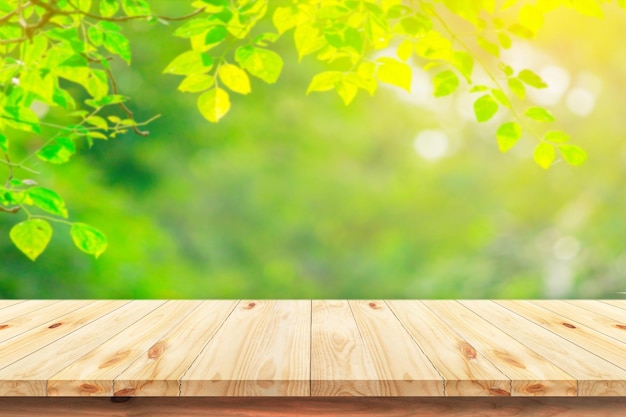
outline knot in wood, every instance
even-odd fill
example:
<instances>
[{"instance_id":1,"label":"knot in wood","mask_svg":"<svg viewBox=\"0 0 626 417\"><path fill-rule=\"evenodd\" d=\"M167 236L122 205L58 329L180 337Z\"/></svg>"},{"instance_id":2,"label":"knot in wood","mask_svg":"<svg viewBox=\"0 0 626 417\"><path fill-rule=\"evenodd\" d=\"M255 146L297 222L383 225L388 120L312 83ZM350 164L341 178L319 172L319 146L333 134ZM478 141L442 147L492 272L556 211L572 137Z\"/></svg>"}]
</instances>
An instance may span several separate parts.
<instances>
[{"instance_id":1,"label":"knot in wood","mask_svg":"<svg viewBox=\"0 0 626 417\"><path fill-rule=\"evenodd\" d=\"M58 322L60 323L55 323L47 327L50 329L53 329L58 327L62 325L62 323Z\"/></svg>"},{"instance_id":2,"label":"knot in wood","mask_svg":"<svg viewBox=\"0 0 626 417\"><path fill-rule=\"evenodd\" d=\"M86 392L89 393L95 393L99 391L99 389L96 385L85 383L79 386L80 391Z\"/></svg>"},{"instance_id":3,"label":"knot in wood","mask_svg":"<svg viewBox=\"0 0 626 417\"><path fill-rule=\"evenodd\" d=\"M0 330L2 330L7 328L10 326L7 324L2 324L4 325L0 325Z\"/></svg>"},{"instance_id":4,"label":"knot in wood","mask_svg":"<svg viewBox=\"0 0 626 417\"><path fill-rule=\"evenodd\" d=\"M536 393L544 390L545 386L543 384L539 383L531 385L525 390L531 393Z\"/></svg>"},{"instance_id":5,"label":"knot in wood","mask_svg":"<svg viewBox=\"0 0 626 417\"><path fill-rule=\"evenodd\" d=\"M566 327L571 329L575 329L577 327L569 323L563 322L562 325Z\"/></svg>"},{"instance_id":6,"label":"knot in wood","mask_svg":"<svg viewBox=\"0 0 626 417\"><path fill-rule=\"evenodd\" d=\"M136 389L134 388L125 388L123 389L118 391L114 393L114 396L119 397L124 397L129 398L128 396L132 395L135 393Z\"/></svg>"},{"instance_id":7,"label":"knot in wood","mask_svg":"<svg viewBox=\"0 0 626 417\"><path fill-rule=\"evenodd\" d=\"M166 348L166 342L164 341L160 341L156 343L148 350L148 358L151 359L156 359L158 358L162 355Z\"/></svg>"},{"instance_id":8,"label":"knot in wood","mask_svg":"<svg viewBox=\"0 0 626 417\"><path fill-rule=\"evenodd\" d=\"M626 325L620 324L616 324L615 327L622 330L626 330Z\"/></svg>"},{"instance_id":9,"label":"knot in wood","mask_svg":"<svg viewBox=\"0 0 626 417\"><path fill-rule=\"evenodd\" d=\"M491 395L498 396L508 396L512 395L507 391L499 388L489 388L489 392Z\"/></svg>"},{"instance_id":10,"label":"knot in wood","mask_svg":"<svg viewBox=\"0 0 626 417\"><path fill-rule=\"evenodd\" d=\"M370 308L375 309L380 309L383 307L381 307L375 303L373 302L371 302L368 304Z\"/></svg>"},{"instance_id":11,"label":"knot in wood","mask_svg":"<svg viewBox=\"0 0 626 417\"><path fill-rule=\"evenodd\" d=\"M459 344L459 348L461 352L466 358L471 359L475 359L477 355L475 348L465 341L460 341Z\"/></svg>"},{"instance_id":12,"label":"knot in wood","mask_svg":"<svg viewBox=\"0 0 626 417\"><path fill-rule=\"evenodd\" d=\"M248 305L243 308L247 309L251 309L255 307L256 305L256 303L255 302L251 302L247 304Z\"/></svg>"}]
</instances>

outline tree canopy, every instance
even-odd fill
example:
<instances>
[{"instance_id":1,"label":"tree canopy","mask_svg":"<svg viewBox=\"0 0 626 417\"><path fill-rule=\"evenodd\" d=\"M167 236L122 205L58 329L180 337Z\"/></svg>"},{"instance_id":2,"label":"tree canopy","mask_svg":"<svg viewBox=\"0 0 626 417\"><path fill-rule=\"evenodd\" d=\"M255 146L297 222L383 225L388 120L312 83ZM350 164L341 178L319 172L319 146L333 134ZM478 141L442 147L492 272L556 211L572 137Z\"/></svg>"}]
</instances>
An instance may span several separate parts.
<instances>
[{"instance_id":1,"label":"tree canopy","mask_svg":"<svg viewBox=\"0 0 626 417\"><path fill-rule=\"evenodd\" d=\"M65 164L98 141L107 141L130 132L144 138L154 117L137 120L132 99L117 85L120 74L133 68L132 45L125 33L127 25L157 25L174 38L188 39L188 49L174 56L161 71L181 77L178 91L197 95L197 109L208 122L216 123L229 115L235 95L254 94L252 78L271 85L279 81L287 54L274 46L282 39L289 38L298 60L313 59L320 62L319 71L310 79L306 93L334 91L346 106L353 102L360 91L373 96L381 83L410 91L415 67L428 71L434 97L446 97L465 87L473 97L475 123L489 122L500 111L508 117L490 133L501 153L511 150L525 134L535 139L532 155L538 165L547 169L560 159L571 165L581 165L588 157L569 132L551 127L556 119L550 108L527 103L527 90L549 87L533 68L514 69L502 55L516 39L532 40L544 24L544 14L563 7L593 18L603 18L603 2L598 0L500 1L418 0L357 0L349 1L313 0L271 2L266 0L196 0L184 5L177 1L178 16L161 13L146 0L0 0L0 149L7 172L7 179L0 187L0 210L6 214L26 217L10 229L9 237L21 252L34 261L45 250L53 234L52 223L67 229L76 248L97 258L109 245L104 232L86 223L71 221L65 200L39 173L37 165L42 162L55 166Z\"/></svg>"}]
</instances>

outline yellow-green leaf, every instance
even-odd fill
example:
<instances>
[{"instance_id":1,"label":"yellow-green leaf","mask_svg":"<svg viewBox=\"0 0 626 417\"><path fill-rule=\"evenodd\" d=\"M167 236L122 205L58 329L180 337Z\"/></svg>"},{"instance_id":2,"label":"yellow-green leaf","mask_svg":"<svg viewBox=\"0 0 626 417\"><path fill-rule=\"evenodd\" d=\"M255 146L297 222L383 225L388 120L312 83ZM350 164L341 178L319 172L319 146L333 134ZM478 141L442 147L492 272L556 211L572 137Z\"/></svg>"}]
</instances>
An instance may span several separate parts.
<instances>
[{"instance_id":1,"label":"yellow-green leaf","mask_svg":"<svg viewBox=\"0 0 626 417\"><path fill-rule=\"evenodd\" d=\"M52 236L53 231L49 223L42 219L30 219L17 224L12 228L9 234L11 239L18 249L26 255L30 259L34 261L46 248Z\"/></svg>"},{"instance_id":2,"label":"yellow-green leaf","mask_svg":"<svg viewBox=\"0 0 626 417\"><path fill-rule=\"evenodd\" d=\"M528 117L533 120L540 122L554 122L555 118L551 112L546 109L542 107L530 107L525 111L524 115Z\"/></svg>"},{"instance_id":3,"label":"yellow-green leaf","mask_svg":"<svg viewBox=\"0 0 626 417\"><path fill-rule=\"evenodd\" d=\"M270 84L275 83L280 75L283 65L282 58L276 53L270 50L251 46L245 46L237 49L235 53L235 58L238 64L252 75Z\"/></svg>"},{"instance_id":4,"label":"yellow-green leaf","mask_svg":"<svg viewBox=\"0 0 626 417\"><path fill-rule=\"evenodd\" d=\"M434 76L433 81L434 89L434 93L433 93L435 97L441 97L446 96L451 94L458 88L459 84L459 80L457 76L452 70L446 70L441 72Z\"/></svg>"},{"instance_id":5,"label":"yellow-green leaf","mask_svg":"<svg viewBox=\"0 0 626 417\"><path fill-rule=\"evenodd\" d=\"M34 205L47 212L66 218L69 216L64 201L55 191L42 187L34 187L27 190L26 193L31 199Z\"/></svg>"},{"instance_id":6,"label":"yellow-green leaf","mask_svg":"<svg viewBox=\"0 0 626 417\"><path fill-rule=\"evenodd\" d=\"M70 231L71 237L76 247L80 250L97 258L106 250L108 243L106 236L99 230L85 223L73 223Z\"/></svg>"},{"instance_id":7,"label":"yellow-green leaf","mask_svg":"<svg viewBox=\"0 0 626 417\"><path fill-rule=\"evenodd\" d=\"M197 103L199 109L202 115L209 121L215 123L219 121L230 109L231 105L229 95L225 90L219 88L215 88L208 91L199 96Z\"/></svg>"},{"instance_id":8,"label":"yellow-green leaf","mask_svg":"<svg viewBox=\"0 0 626 417\"><path fill-rule=\"evenodd\" d=\"M521 126L516 122L509 122L501 125L498 129L496 135L498 144L500 151L504 153L511 149L518 141L520 139L522 132Z\"/></svg>"},{"instance_id":9,"label":"yellow-green leaf","mask_svg":"<svg viewBox=\"0 0 626 417\"><path fill-rule=\"evenodd\" d=\"M216 80L212 76L204 74L193 74L188 76L182 81L178 87L178 90L182 92L197 92L201 91L206 90L214 86Z\"/></svg>"},{"instance_id":10,"label":"yellow-green leaf","mask_svg":"<svg viewBox=\"0 0 626 417\"><path fill-rule=\"evenodd\" d=\"M309 85L307 90L307 94L314 91L327 91L335 88L336 84L341 80L343 76L342 72L338 71L326 71L315 75Z\"/></svg>"},{"instance_id":11,"label":"yellow-green leaf","mask_svg":"<svg viewBox=\"0 0 626 417\"><path fill-rule=\"evenodd\" d=\"M524 100L526 95L526 89L524 85L519 79L515 78L510 78L507 83L509 88L513 94L514 94L522 100Z\"/></svg>"},{"instance_id":12,"label":"yellow-green leaf","mask_svg":"<svg viewBox=\"0 0 626 417\"><path fill-rule=\"evenodd\" d=\"M476 118L478 122L485 122L489 120L497 113L498 109L498 105L494 98L490 94L485 94L477 99L474 103L474 111Z\"/></svg>"},{"instance_id":13,"label":"yellow-green leaf","mask_svg":"<svg viewBox=\"0 0 626 417\"><path fill-rule=\"evenodd\" d=\"M565 144L559 144L558 148L565 161L571 165L577 166L583 164L587 159L587 155L585 151L581 148L577 146L573 145Z\"/></svg>"},{"instance_id":14,"label":"yellow-green leaf","mask_svg":"<svg viewBox=\"0 0 626 417\"><path fill-rule=\"evenodd\" d=\"M548 86L542 78L531 70L525 69L518 74L518 78L522 81L528 85L538 89L542 89L548 87Z\"/></svg>"},{"instance_id":15,"label":"yellow-green leaf","mask_svg":"<svg viewBox=\"0 0 626 417\"><path fill-rule=\"evenodd\" d=\"M246 95L251 91L250 81L247 73L237 66L232 64L224 64L219 67L219 78L225 86L234 92Z\"/></svg>"},{"instance_id":16,"label":"yellow-green leaf","mask_svg":"<svg viewBox=\"0 0 626 417\"><path fill-rule=\"evenodd\" d=\"M172 60L163 72L166 73L186 75L201 73L205 73L209 71L213 65L213 58L205 53L193 50L182 53Z\"/></svg>"},{"instance_id":17,"label":"yellow-green leaf","mask_svg":"<svg viewBox=\"0 0 626 417\"><path fill-rule=\"evenodd\" d=\"M533 156L536 163L544 169L548 169L551 165L555 159L556 153L554 147L550 144L542 142L535 148Z\"/></svg>"},{"instance_id":18,"label":"yellow-green leaf","mask_svg":"<svg viewBox=\"0 0 626 417\"><path fill-rule=\"evenodd\" d=\"M397 86L404 89L409 92L410 92L412 80L412 72L410 66L402 62L389 58L382 58L378 61L382 63L378 68L376 75L379 80L386 83Z\"/></svg>"}]
</instances>

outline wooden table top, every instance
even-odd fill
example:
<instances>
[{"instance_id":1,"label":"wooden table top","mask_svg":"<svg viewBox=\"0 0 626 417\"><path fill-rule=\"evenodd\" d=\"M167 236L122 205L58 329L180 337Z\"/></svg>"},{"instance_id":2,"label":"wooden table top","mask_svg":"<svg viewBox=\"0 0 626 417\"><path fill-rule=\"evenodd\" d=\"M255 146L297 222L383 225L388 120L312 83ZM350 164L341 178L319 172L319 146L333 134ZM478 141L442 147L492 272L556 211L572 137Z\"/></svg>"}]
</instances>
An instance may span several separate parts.
<instances>
[{"instance_id":1,"label":"wooden table top","mask_svg":"<svg viewBox=\"0 0 626 417\"><path fill-rule=\"evenodd\" d=\"M0 300L0 396L465 396L626 396L626 300L440 300L21 300Z\"/></svg>"}]
</instances>

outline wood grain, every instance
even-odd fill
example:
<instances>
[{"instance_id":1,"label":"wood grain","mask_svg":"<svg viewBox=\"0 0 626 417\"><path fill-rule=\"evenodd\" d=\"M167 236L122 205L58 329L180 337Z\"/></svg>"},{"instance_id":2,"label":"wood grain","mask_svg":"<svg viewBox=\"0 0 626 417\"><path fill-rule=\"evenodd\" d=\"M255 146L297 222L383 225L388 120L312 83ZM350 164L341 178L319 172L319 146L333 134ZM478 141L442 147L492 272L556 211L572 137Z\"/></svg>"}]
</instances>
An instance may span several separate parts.
<instances>
[{"instance_id":1,"label":"wood grain","mask_svg":"<svg viewBox=\"0 0 626 417\"><path fill-rule=\"evenodd\" d=\"M214 417L307 417L330 416L353 417L623 417L626 406L626 399L622 398L486 397L448 397L444 398L422 397L283 397L242 397L132 398L129 402L113 403L105 398L68 397L64 398L0 398L0 417Z\"/></svg>"},{"instance_id":2,"label":"wood grain","mask_svg":"<svg viewBox=\"0 0 626 417\"><path fill-rule=\"evenodd\" d=\"M311 372L311 396L378 396L380 393L372 359L361 337L347 300L312 300Z\"/></svg>"},{"instance_id":3,"label":"wood grain","mask_svg":"<svg viewBox=\"0 0 626 417\"><path fill-rule=\"evenodd\" d=\"M310 356L311 300L247 300L241 301L206 347L198 356L187 372L181 379L181 396L297 396L310 395Z\"/></svg>"},{"instance_id":4,"label":"wood grain","mask_svg":"<svg viewBox=\"0 0 626 417\"><path fill-rule=\"evenodd\" d=\"M444 379L435 368L428 358L411 337L384 301L380 300L350 300L349 304L352 310L362 338L374 362L374 369L380 382L379 391L381 396L444 396Z\"/></svg>"},{"instance_id":5,"label":"wood grain","mask_svg":"<svg viewBox=\"0 0 626 417\"><path fill-rule=\"evenodd\" d=\"M577 396L626 396L626 372L622 369L592 353L565 339L495 302L487 302L480 300L463 300L459 302L501 330L536 352L578 380Z\"/></svg>"},{"instance_id":6,"label":"wood grain","mask_svg":"<svg viewBox=\"0 0 626 417\"><path fill-rule=\"evenodd\" d=\"M445 396L474 396L511 395L511 380L499 370L469 341L458 333L453 326L449 325L437 316L420 301L396 301L387 301L391 309L438 371L445 379Z\"/></svg>"},{"instance_id":7,"label":"wood grain","mask_svg":"<svg viewBox=\"0 0 626 417\"><path fill-rule=\"evenodd\" d=\"M598 356L611 362L622 369L626 368L626 345L599 332L592 328L574 320L570 320L562 314L558 314L537 305L530 301L524 300L500 300L496 302L510 310L522 315L527 319L548 329L554 333L597 355Z\"/></svg>"},{"instance_id":8,"label":"wood grain","mask_svg":"<svg viewBox=\"0 0 626 417\"><path fill-rule=\"evenodd\" d=\"M177 325L172 327L171 331L165 334L127 368L118 375L114 382L114 395L137 396L176 396L180 394L179 380L200 352L211 339L227 317L237 305L237 301L229 300L203 301Z\"/></svg>"},{"instance_id":9,"label":"wood grain","mask_svg":"<svg viewBox=\"0 0 626 417\"><path fill-rule=\"evenodd\" d=\"M573 322L579 323L607 336L626 344L626 311L609 305L598 302L593 302L592 304L582 303L572 303L560 300L533 300L532 302L537 305L554 313L557 313Z\"/></svg>"},{"instance_id":10,"label":"wood grain","mask_svg":"<svg viewBox=\"0 0 626 417\"><path fill-rule=\"evenodd\" d=\"M47 387L48 379L65 367L124 329L151 310L165 302L153 300L138 302L118 301L108 305L110 312L76 330L9 365L0 370L0 396L48 396ZM112 308L117 304L121 304L120 308Z\"/></svg>"},{"instance_id":11,"label":"wood grain","mask_svg":"<svg viewBox=\"0 0 626 417\"><path fill-rule=\"evenodd\" d=\"M457 331L463 338L467 340L492 363L511 379L511 396L577 396L577 382L574 378L537 353L485 320L456 301L426 301L422 302Z\"/></svg>"},{"instance_id":12,"label":"wood grain","mask_svg":"<svg viewBox=\"0 0 626 417\"><path fill-rule=\"evenodd\" d=\"M581 396L626 397L626 303L621 300L496 300L388 300L169 300L0 300L0 403L10 397L64 396L159 397L290 397L313 396L319 398L360 396L365 402L372 398L446 396L450 398L509 396Z\"/></svg>"},{"instance_id":13,"label":"wood grain","mask_svg":"<svg viewBox=\"0 0 626 417\"><path fill-rule=\"evenodd\" d=\"M202 302L200 301L170 300L147 314L128 327L125 332L115 335L48 379L48 395L61 396L114 396L113 380L137 358L161 340L164 334L174 327L188 314Z\"/></svg>"}]
</instances>

